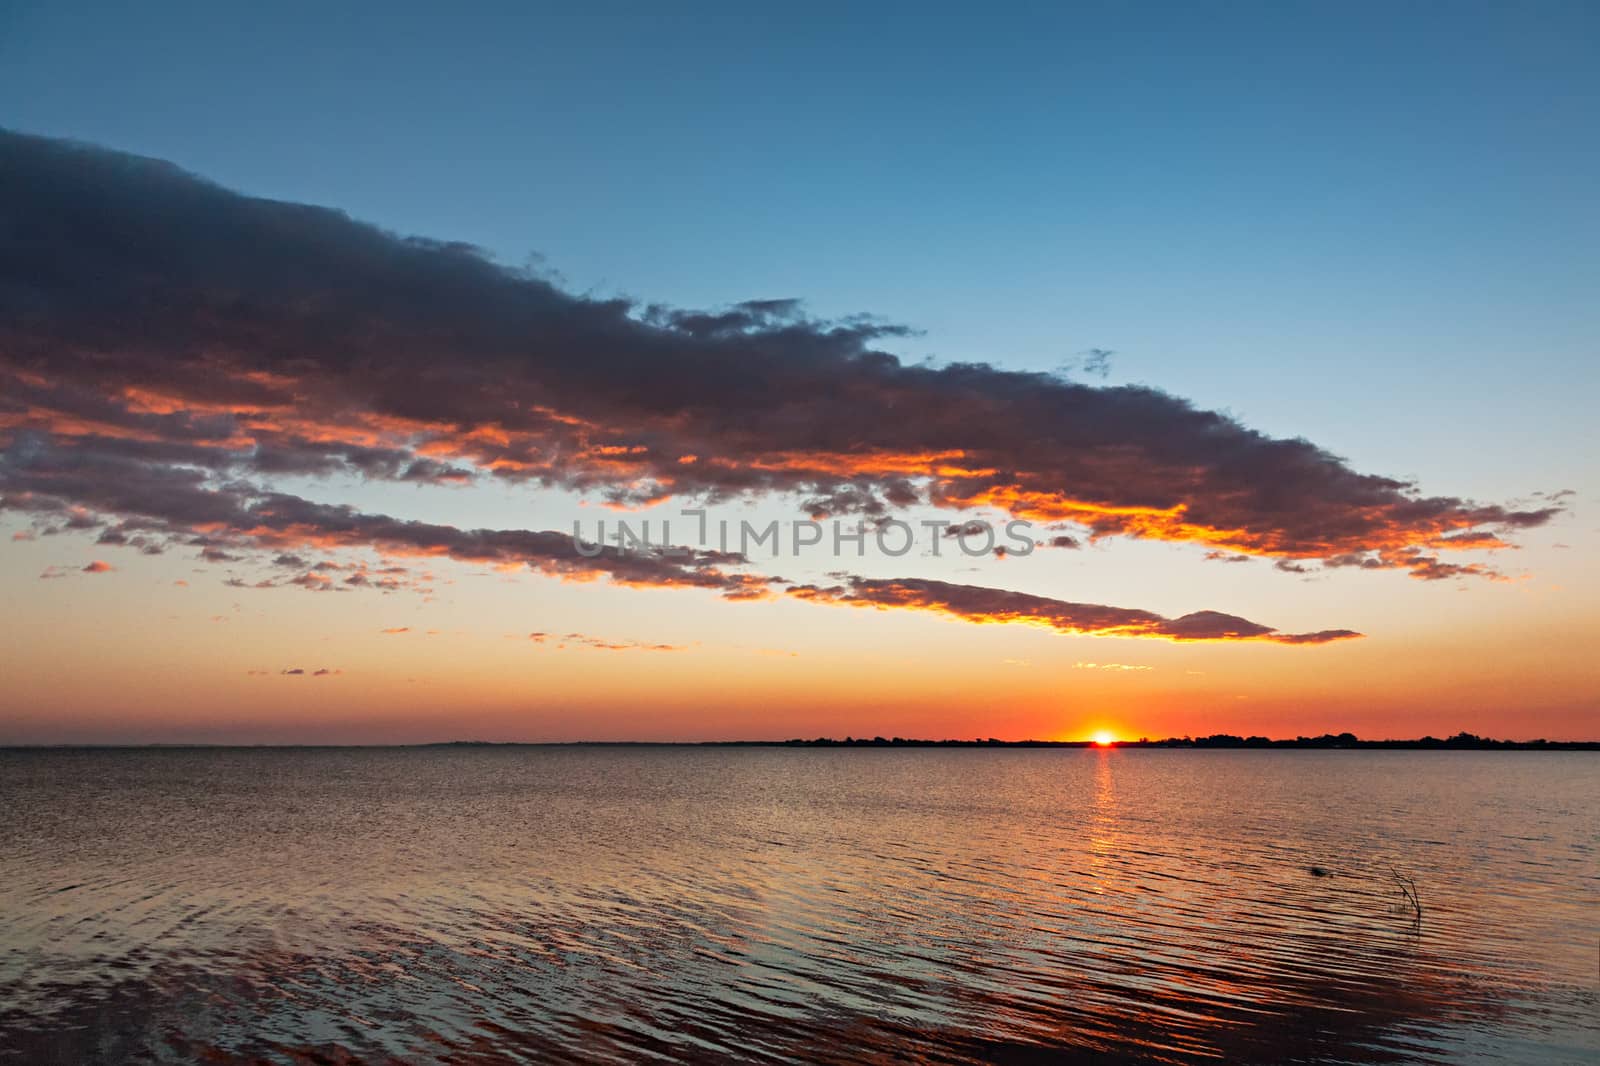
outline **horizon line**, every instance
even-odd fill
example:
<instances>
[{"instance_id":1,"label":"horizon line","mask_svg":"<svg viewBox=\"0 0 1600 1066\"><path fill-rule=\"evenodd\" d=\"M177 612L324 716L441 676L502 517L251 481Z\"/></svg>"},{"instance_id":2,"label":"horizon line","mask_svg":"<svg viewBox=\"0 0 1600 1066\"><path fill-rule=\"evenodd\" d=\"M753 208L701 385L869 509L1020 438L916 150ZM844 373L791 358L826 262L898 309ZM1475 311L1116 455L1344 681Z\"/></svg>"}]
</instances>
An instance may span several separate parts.
<instances>
[{"instance_id":1,"label":"horizon line","mask_svg":"<svg viewBox=\"0 0 1600 1066\"><path fill-rule=\"evenodd\" d=\"M648 740L644 739L512 740L455 739L411 742L344 742L84 741L27 743L0 743L0 751L134 749L376 749L554 747L675 747L892 748L896 747L1025 748L1135 748L1175 750L1350 750L1373 749L1451 750L1600 750L1600 739L1576 740L1535 739L1522 741L1478 736L1464 731L1447 737L1367 739L1348 733L1282 738L1213 734L1208 736L1096 740L1070 740L974 738L833 737L768 739Z\"/></svg>"}]
</instances>

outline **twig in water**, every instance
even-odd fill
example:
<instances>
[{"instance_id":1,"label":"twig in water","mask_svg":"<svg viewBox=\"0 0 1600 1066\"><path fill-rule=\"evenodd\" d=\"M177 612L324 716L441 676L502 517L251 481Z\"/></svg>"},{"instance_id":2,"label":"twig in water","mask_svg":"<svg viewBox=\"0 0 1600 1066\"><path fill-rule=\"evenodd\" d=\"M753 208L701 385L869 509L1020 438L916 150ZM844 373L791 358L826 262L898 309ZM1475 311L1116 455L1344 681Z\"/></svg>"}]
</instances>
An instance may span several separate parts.
<instances>
[{"instance_id":1,"label":"twig in water","mask_svg":"<svg viewBox=\"0 0 1600 1066\"><path fill-rule=\"evenodd\" d=\"M1403 875L1390 866L1389 870L1401 893L1414 911L1416 917L1419 922L1423 914L1423 909L1419 899L1414 879Z\"/></svg>"}]
</instances>

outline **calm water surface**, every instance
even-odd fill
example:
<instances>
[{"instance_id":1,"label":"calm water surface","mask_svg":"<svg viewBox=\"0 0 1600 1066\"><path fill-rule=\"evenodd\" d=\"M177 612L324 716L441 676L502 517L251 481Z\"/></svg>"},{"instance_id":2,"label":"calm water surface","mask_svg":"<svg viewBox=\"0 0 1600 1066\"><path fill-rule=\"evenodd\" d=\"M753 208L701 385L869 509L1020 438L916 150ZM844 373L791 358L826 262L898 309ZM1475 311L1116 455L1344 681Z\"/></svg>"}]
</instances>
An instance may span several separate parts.
<instances>
[{"instance_id":1,"label":"calm water surface","mask_svg":"<svg viewBox=\"0 0 1600 1066\"><path fill-rule=\"evenodd\" d=\"M1600 1060L1600 756L1588 753L736 749L563 747L477 749L0 751L0 1062L170 1062L931 1061L935 1062L1240 1061L1585 1063ZM1415 878L1426 913L1418 923L1394 888L1389 866Z\"/></svg>"}]
</instances>

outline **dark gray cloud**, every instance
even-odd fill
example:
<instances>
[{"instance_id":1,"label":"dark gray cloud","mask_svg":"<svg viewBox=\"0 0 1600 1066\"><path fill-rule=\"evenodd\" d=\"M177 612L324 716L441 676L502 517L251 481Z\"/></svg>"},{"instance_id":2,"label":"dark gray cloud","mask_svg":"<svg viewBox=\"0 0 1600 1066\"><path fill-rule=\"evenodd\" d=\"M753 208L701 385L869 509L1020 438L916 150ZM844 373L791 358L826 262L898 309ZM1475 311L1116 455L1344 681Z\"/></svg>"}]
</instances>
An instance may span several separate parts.
<instances>
[{"instance_id":1,"label":"dark gray cloud","mask_svg":"<svg viewBox=\"0 0 1600 1066\"><path fill-rule=\"evenodd\" d=\"M130 484L57 499L110 514L159 513L200 527L237 518L235 493L194 491L234 479L352 472L364 477L442 483L489 476L581 490L621 503L788 492L815 512L879 514L920 501L953 508L988 506L1043 521L1072 523L1088 533L1196 542L1216 551L1409 570L1421 578L1488 572L1483 566L1440 563L1434 551L1503 545L1507 534L1544 523L1563 505L1553 496L1526 510L1422 494L1406 481L1359 473L1307 440L1274 439L1149 387L1097 387L979 364L905 365L876 345L904 331L867 318L818 323L791 300L756 300L709 312L576 297L539 278L494 264L468 246L395 236L331 210L241 196L163 163L76 144L0 131L0 439L9 454L0 485L9 503L25 492L13 478L39 440L97 462L112 456L141 471ZM356 534L365 525L399 541L424 538L446 553L541 554L506 537L399 528L392 520L321 513L316 517ZM259 494L249 506L271 520L306 504Z\"/></svg>"},{"instance_id":2,"label":"dark gray cloud","mask_svg":"<svg viewBox=\"0 0 1600 1066\"><path fill-rule=\"evenodd\" d=\"M1288 644L1322 644L1362 636L1346 629L1290 634L1242 618L1207 609L1172 619L1144 610L1066 601L1019 592L924 579L875 579L851 577L833 586L800 585L789 588L788 594L811 601L872 608L924 610L977 623L1016 623L1040 625L1070 634L1171 639L1177 641L1263 641Z\"/></svg>"}]
</instances>

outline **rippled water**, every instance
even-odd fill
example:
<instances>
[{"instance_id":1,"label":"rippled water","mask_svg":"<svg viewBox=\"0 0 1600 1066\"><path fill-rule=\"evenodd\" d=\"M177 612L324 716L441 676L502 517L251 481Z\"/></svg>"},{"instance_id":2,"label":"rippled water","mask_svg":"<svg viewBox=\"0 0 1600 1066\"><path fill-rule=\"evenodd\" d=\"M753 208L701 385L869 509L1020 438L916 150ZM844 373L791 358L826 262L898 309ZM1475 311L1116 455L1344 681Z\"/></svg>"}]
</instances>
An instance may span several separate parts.
<instances>
[{"instance_id":1,"label":"rippled water","mask_svg":"<svg viewBox=\"0 0 1600 1066\"><path fill-rule=\"evenodd\" d=\"M572 1060L1066 1062L1137 1058L1165 1061L1594 1062L1600 1054L1596 980L1600 978L1600 757L1589 753L1327 752L554 747L550 748L0 751L0 1062L495 1062ZM1394 888L1389 865L1415 878L1426 913L1418 922Z\"/></svg>"}]
</instances>

